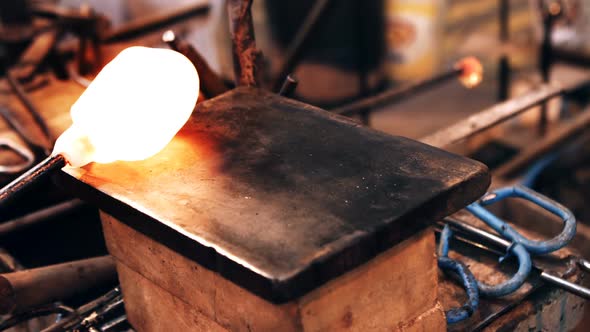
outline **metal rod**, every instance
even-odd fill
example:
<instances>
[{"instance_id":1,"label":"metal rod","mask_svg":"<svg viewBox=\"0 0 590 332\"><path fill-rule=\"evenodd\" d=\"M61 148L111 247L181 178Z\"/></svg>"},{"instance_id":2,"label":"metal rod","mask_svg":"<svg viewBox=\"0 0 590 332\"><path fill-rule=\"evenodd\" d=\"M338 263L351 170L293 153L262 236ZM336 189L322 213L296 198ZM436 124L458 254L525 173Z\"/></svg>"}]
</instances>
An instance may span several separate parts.
<instances>
[{"instance_id":1,"label":"metal rod","mask_svg":"<svg viewBox=\"0 0 590 332\"><path fill-rule=\"evenodd\" d=\"M289 45L286 51L285 59L278 74L275 79L273 85L273 91L279 91L283 82L288 75L293 72L297 64L305 52L311 36L315 33L321 19L325 14L332 0L319 0L314 2L313 6L308 13L300 27L297 31L292 41Z\"/></svg>"},{"instance_id":2,"label":"metal rod","mask_svg":"<svg viewBox=\"0 0 590 332\"><path fill-rule=\"evenodd\" d=\"M66 331L72 327L80 323L84 316L106 305L120 296L121 292L119 287L117 287L112 290L98 298L92 301L87 303L80 307L76 309L76 314L71 315L64 318L60 321L48 327L40 332L59 332Z\"/></svg>"},{"instance_id":3,"label":"metal rod","mask_svg":"<svg viewBox=\"0 0 590 332\"><path fill-rule=\"evenodd\" d=\"M109 255L50 266L4 274L0 275L0 313L5 314L21 311L40 305L66 299L72 296L97 286L115 282L117 278L114 260Z\"/></svg>"},{"instance_id":4,"label":"metal rod","mask_svg":"<svg viewBox=\"0 0 590 332\"><path fill-rule=\"evenodd\" d=\"M431 78L420 81L399 87L392 88L374 96L368 97L357 101L331 110L334 113L344 115L353 115L371 108L377 107L387 103L392 103L414 94L428 89L434 86L453 78L455 78L463 72L463 68L452 68L454 69L442 73Z\"/></svg>"},{"instance_id":5,"label":"metal rod","mask_svg":"<svg viewBox=\"0 0 590 332\"><path fill-rule=\"evenodd\" d=\"M40 129L50 143L52 142L52 136L49 127L40 113L37 108L29 98L27 94L16 78L11 74L10 70L6 70L6 77L9 84L19 99L23 104L27 110L29 112Z\"/></svg>"},{"instance_id":6,"label":"metal rod","mask_svg":"<svg viewBox=\"0 0 590 332\"><path fill-rule=\"evenodd\" d=\"M565 143L584 132L590 125L590 110L587 110L569 122L563 124L550 134L531 147L519 153L516 157L499 167L494 172L494 174L499 177L514 177L533 161L549 152L557 146Z\"/></svg>"},{"instance_id":7,"label":"metal rod","mask_svg":"<svg viewBox=\"0 0 590 332\"><path fill-rule=\"evenodd\" d=\"M510 247L511 243L508 241L492 233L460 221L450 218L445 218L444 222L450 225L454 229L466 235L476 236L485 241L506 250ZM540 278L544 281L590 301L590 289L568 281L560 277L545 271L536 266L533 261L533 267L540 272L539 273ZM587 263L588 262L580 258L580 261ZM487 250L484 246L483 250ZM488 250L493 252L496 252L493 250Z\"/></svg>"},{"instance_id":8,"label":"metal rod","mask_svg":"<svg viewBox=\"0 0 590 332\"><path fill-rule=\"evenodd\" d=\"M102 36L101 42L106 43L112 43L140 36L147 33L154 31L183 20L196 16L201 16L209 13L209 4L198 3L196 4L191 4L173 11L163 13L153 16L135 20L117 29L111 31Z\"/></svg>"},{"instance_id":9,"label":"metal rod","mask_svg":"<svg viewBox=\"0 0 590 332\"><path fill-rule=\"evenodd\" d=\"M451 126L438 131L430 135L419 140L422 142L436 147L443 148L474 135L497 124L513 117L551 98L558 96L564 92L559 85L543 84L538 88L531 92L496 105L475 114Z\"/></svg>"},{"instance_id":10,"label":"metal rod","mask_svg":"<svg viewBox=\"0 0 590 332\"><path fill-rule=\"evenodd\" d=\"M201 84L201 89L207 97L212 98L229 90L223 81L211 68L207 62L199 52L189 43L181 38L176 36L172 30L167 30L162 36L162 40L172 49L186 56L193 64L198 71Z\"/></svg>"},{"instance_id":11,"label":"metal rod","mask_svg":"<svg viewBox=\"0 0 590 332\"><path fill-rule=\"evenodd\" d=\"M62 154L59 154L48 157L32 168L18 177L0 190L0 208L4 207L29 189L41 179L55 171L64 167L68 163Z\"/></svg>"},{"instance_id":12,"label":"metal rod","mask_svg":"<svg viewBox=\"0 0 590 332\"><path fill-rule=\"evenodd\" d=\"M87 204L77 199L73 199L68 201L45 208L20 217L1 223L0 224L0 237L6 236L14 232L43 222L49 219L56 219L61 216L84 208Z\"/></svg>"},{"instance_id":13,"label":"metal rod","mask_svg":"<svg viewBox=\"0 0 590 332\"><path fill-rule=\"evenodd\" d=\"M262 81L261 71L263 64L262 53L256 47L252 16L251 11L252 0L227 0L227 7L230 24L230 29L232 41L232 45L234 69L234 80L236 86L260 86Z\"/></svg>"},{"instance_id":14,"label":"metal rod","mask_svg":"<svg viewBox=\"0 0 590 332\"><path fill-rule=\"evenodd\" d=\"M278 93L278 94L282 96L289 97L292 95L296 88L298 84L298 80L291 75L287 75Z\"/></svg>"}]
</instances>

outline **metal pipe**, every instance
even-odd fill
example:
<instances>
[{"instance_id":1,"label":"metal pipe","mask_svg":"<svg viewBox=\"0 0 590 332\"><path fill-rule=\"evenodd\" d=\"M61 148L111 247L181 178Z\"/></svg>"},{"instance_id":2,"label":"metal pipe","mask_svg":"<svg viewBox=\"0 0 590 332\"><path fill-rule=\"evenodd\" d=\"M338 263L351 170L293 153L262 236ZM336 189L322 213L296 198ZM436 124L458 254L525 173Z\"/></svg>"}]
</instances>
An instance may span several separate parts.
<instances>
[{"instance_id":1,"label":"metal pipe","mask_svg":"<svg viewBox=\"0 0 590 332\"><path fill-rule=\"evenodd\" d=\"M212 70L207 62L197 50L189 43L181 38L176 36L172 30L167 30L162 36L162 40L172 49L186 56L193 64L199 74L201 85L201 89L207 97L212 98L229 90L220 77Z\"/></svg>"},{"instance_id":2,"label":"metal pipe","mask_svg":"<svg viewBox=\"0 0 590 332\"><path fill-rule=\"evenodd\" d=\"M442 73L433 77L403 86L390 89L376 95L362 99L357 101L331 110L334 113L344 115L353 115L367 110L368 109L395 102L414 94L428 89L441 83L454 78L462 74L463 70L462 68L452 68L454 69Z\"/></svg>"},{"instance_id":3,"label":"metal pipe","mask_svg":"<svg viewBox=\"0 0 590 332\"><path fill-rule=\"evenodd\" d=\"M22 311L36 306L66 299L76 294L100 285L116 282L117 276L114 262L111 256L105 256L49 266L0 275L0 314L7 314L18 311Z\"/></svg>"},{"instance_id":4,"label":"metal pipe","mask_svg":"<svg viewBox=\"0 0 590 332\"><path fill-rule=\"evenodd\" d=\"M29 189L41 179L49 174L66 166L67 162L64 156L60 154L58 154L46 158L38 164L5 186L0 191L0 208L4 207Z\"/></svg>"},{"instance_id":5,"label":"metal pipe","mask_svg":"<svg viewBox=\"0 0 590 332\"><path fill-rule=\"evenodd\" d=\"M56 219L64 214L71 213L88 205L77 199L67 201L45 208L20 217L1 223L0 224L0 238L8 235L14 232L42 222L46 220L54 218Z\"/></svg>"},{"instance_id":6,"label":"metal pipe","mask_svg":"<svg viewBox=\"0 0 590 332\"><path fill-rule=\"evenodd\" d=\"M558 96L564 92L560 85L544 84L538 88L531 92L526 94L495 105L489 108L479 112L451 126L438 131L426 137L420 139L422 142L436 147L443 148L476 134L497 124L513 117L551 98Z\"/></svg>"},{"instance_id":7,"label":"metal pipe","mask_svg":"<svg viewBox=\"0 0 590 332\"><path fill-rule=\"evenodd\" d=\"M311 8L286 51L285 59L273 83L273 91L279 91L286 77L293 72L302 55L305 51L311 35L313 35L318 26L318 24L327 11L327 9L331 2L331 0L319 0L314 2L313 7Z\"/></svg>"}]
</instances>

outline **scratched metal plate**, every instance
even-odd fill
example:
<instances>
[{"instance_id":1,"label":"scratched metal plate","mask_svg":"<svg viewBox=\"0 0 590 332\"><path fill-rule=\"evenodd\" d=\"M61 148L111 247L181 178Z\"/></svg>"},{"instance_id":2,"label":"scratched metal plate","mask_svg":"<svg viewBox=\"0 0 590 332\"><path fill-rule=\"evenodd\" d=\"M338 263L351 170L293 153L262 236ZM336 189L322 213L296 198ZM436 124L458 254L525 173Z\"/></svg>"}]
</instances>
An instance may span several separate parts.
<instances>
[{"instance_id":1,"label":"scratched metal plate","mask_svg":"<svg viewBox=\"0 0 590 332\"><path fill-rule=\"evenodd\" d=\"M157 155L142 162L119 162L105 165L93 164L81 169L70 169L56 177L61 184L126 223L260 296L277 303L290 300L359 265L429 225L434 220L458 210L484 193L489 184L489 174L485 165L405 138L386 135L316 108L266 92L250 88L239 88L217 98L199 104L190 121L171 143Z\"/></svg>"}]
</instances>

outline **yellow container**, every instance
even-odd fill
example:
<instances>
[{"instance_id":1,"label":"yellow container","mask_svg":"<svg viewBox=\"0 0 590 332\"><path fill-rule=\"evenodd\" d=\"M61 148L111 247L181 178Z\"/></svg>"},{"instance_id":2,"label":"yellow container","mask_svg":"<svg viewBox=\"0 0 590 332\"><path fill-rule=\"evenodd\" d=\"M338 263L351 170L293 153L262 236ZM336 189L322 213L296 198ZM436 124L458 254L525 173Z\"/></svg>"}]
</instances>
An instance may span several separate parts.
<instances>
[{"instance_id":1,"label":"yellow container","mask_svg":"<svg viewBox=\"0 0 590 332\"><path fill-rule=\"evenodd\" d=\"M386 0L386 41L387 53L386 62L388 78L394 81L409 81L430 76L438 71L441 61L441 42L443 27L443 11L445 7L443 0Z\"/></svg>"}]
</instances>

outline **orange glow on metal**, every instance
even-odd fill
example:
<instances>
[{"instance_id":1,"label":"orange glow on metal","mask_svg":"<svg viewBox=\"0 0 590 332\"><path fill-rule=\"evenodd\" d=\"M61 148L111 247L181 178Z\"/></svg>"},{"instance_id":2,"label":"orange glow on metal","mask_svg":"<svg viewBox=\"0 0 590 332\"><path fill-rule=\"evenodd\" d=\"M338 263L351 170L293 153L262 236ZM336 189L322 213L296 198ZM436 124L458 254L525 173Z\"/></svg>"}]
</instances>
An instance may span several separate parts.
<instances>
[{"instance_id":1,"label":"orange glow on metal","mask_svg":"<svg viewBox=\"0 0 590 332\"><path fill-rule=\"evenodd\" d=\"M477 86L482 82L483 78L483 67L481 63L477 58L473 57L467 57L457 62L456 67L462 69L462 72L459 77L460 82L467 88L473 88Z\"/></svg>"}]
</instances>

